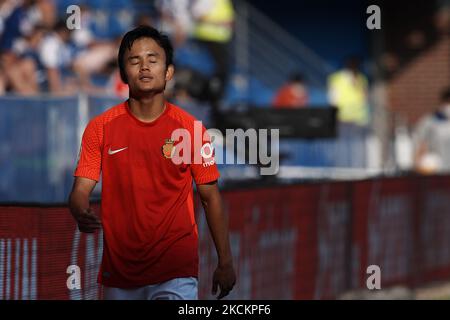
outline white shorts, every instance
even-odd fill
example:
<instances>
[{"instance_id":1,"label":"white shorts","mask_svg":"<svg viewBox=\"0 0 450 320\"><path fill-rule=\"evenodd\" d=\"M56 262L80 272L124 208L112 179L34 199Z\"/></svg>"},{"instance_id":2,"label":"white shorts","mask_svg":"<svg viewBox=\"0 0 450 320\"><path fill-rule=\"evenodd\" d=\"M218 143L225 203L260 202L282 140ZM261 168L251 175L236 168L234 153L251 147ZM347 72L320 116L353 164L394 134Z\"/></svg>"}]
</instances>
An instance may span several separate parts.
<instances>
[{"instance_id":1,"label":"white shorts","mask_svg":"<svg viewBox=\"0 0 450 320\"><path fill-rule=\"evenodd\" d=\"M104 300L198 300L198 280L194 277L187 277L185 278L177 278L161 283L153 285L148 285L143 287L127 289L103 286L104 292Z\"/></svg>"}]
</instances>

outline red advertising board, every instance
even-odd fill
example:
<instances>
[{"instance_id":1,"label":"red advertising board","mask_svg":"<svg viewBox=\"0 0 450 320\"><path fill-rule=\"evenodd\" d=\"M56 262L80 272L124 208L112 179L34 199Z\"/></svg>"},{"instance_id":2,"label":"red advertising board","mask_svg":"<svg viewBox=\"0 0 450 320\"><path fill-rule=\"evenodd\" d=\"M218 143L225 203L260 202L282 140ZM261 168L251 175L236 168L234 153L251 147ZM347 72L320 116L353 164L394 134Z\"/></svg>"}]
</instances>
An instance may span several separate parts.
<instances>
[{"instance_id":1,"label":"red advertising board","mask_svg":"<svg viewBox=\"0 0 450 320\"><path fill-rule=\"evenodd\" d=\"M314 183L222 192L225 211L229 216L230 239L237 275L237 284L228 299L333 299L351 289L366 288L368 266L375 265L380 268L382 288L394 285L414 286L450 279L450 180L448 176L418 177L405 177L376 179L354 182ZM84 234L79 232L67 208L54 206L40 206L0 205L0 299L101 299L101 289L96 282L98 268L101 260L103 241L102 233ZM215 250L201 205L196 198L197 221L199 233L199 299L211 299L211 281L217 263ZM81 275L79 289L74 288L72 275L75 267L79 267ZM100 215L99 204L93 206Z\"/></svg>"},{"instance_id":2,"label":"red advertising board","mask_svg":"<svg viewBox=\"0 0 450 320\"><path fill-rule=\"evenodd\" d=\"M364 288L368 277L367 268L372 265L379 266L381 273L383 286L387 286L399 284L412 285L416 266L415 264L416 218L418 201L417 190L418 183L417 179L405 177L407 178L390 178L370 180L354 183L352 195L353 212L353 255L359 257L360 264L357 270L359 277L358 287Z\"/></svg>"}]
</instances>

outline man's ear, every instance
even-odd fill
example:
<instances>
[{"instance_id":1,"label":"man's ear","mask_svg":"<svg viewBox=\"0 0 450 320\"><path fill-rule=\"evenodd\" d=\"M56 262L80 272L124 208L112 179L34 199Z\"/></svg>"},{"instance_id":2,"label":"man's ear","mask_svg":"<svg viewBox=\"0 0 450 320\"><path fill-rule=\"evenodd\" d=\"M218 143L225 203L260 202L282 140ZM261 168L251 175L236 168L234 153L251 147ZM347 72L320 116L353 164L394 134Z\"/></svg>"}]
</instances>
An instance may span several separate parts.
<instances>
[{"instance_id":1,"label":"man's ear","mask_svg":"<svg viewBox=\"0 0 450 320\"><path fill-rule=\"evenodd\" d=\"M170 81L173 77L175 69L174 71L174 65L172 64L167 67L165 79L166 81Z\"/></svg>"}]
</instances>

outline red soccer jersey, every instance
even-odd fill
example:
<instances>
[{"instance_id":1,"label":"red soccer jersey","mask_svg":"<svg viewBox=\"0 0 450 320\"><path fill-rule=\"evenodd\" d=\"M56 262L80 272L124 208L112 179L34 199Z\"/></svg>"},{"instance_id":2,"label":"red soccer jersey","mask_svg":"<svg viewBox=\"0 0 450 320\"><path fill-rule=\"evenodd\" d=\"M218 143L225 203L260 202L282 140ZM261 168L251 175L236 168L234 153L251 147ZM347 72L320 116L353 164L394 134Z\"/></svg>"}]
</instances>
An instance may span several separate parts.
<instances>
[{"instance_id":1,"label":"red soccer jersey","mask_svg":"<svg viewBox=\"0 0 450 320\"><path fill-rule=\"evenodd\" d=\"M205 148L201 153L201 163L191 164L187 163L175 164L171 157L177 144L170 140L173 131L182 128L190 132L192 148L191 154L192 158L200 151L194 147L194 124L195 118L180 108L167 102L165 110L157 119L150 123L142 122L131 113L127 101L106 111L89 122L83 136L79 161L74 175L98 181L102 172L102 220L104 236L104 245L102 262L98 277L99 283L112 287L127 288L138 287L162 282L179 277L198 276L198 236L194 213L193 196L193 179L197 185L217 180L220 176L216 165ZM200 146L210 141L200 138ZM205 128L201 126L203 133Z\"/></svg>"}]
</instances>

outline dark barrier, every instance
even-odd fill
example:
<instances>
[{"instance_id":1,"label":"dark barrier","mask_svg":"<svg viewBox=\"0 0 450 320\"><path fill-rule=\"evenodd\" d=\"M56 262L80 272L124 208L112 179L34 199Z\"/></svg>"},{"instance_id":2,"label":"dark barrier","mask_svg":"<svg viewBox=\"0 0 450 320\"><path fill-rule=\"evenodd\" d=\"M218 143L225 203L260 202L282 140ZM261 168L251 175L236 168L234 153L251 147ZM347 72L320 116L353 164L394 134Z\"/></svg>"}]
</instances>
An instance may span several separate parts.
<instances>
[{"instance_id":1,"label":"dark barrier","mask_svg":"<svg viewBox=\"0 0 450 320\"><path fill-rule=\"evenodd\" d=\"M414 287L436 281L450 280L450 176L433 176L427 177L410 176L394 178L383 178L354 182L335 182L241 190L223 191L225 209L230 216L230 237L238 279L229 299L332 299L349 290L366 287L368 265L380 266L382 289L396 284ZM43 207L36 206L2 205L0 209L0 299L100 299L102 289L95 283L102 252L102 233L82 234L78 232L67 208L55 206ZM216 254L201 206L196 201L199 241L200 257L199 298L212 300L210 293L212 276L216 263ZM69 290L67 285L75 266L79 266L81 273L80 289ZM99 204L93 206L100 213Z\"/></svg>"}]
</instances>

